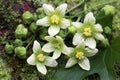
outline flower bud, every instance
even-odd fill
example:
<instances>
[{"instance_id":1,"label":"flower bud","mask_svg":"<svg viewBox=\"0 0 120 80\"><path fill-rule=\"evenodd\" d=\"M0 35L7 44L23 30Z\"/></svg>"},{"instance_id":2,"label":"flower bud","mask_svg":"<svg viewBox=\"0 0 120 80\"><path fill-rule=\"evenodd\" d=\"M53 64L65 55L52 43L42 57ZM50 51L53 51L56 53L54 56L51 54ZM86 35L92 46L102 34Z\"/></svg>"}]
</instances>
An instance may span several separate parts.
<instances>
[{"instance_id":1,"label":"flower bud","mask_svg":"<svg viewBox=\"0 0 120 80\"><path fill-rule=\"evenodd\" d=\"M16 38L22 39L27 37L28 33L28 29L24 27L24 25L23 24L19 24L17 27L16 31L15 29L15 34Z\"/></svg>"},{"instance_id":2,"label":"flower bud","mask_svg":"<svg viewBox=\"0 0 120 80\"><path fill-rule=\"evenodd\" d=\"M60 31L58 35L62 37L63 38L66 36L65 31L61 30Z\"/></svg>"},{"instance_id":3,"label":"flower bud","mask_svg":"<svg viewBox=\"0 0 120 80\"><path fill-rule=\"evenodd\" d=\"M24 47L16 47L15 49L15 53L18 57L22 59L26 58L26 48Z\"/></svg>"},{"instance_id":4,"label":"flower bud","mask_svg":"<svg viewBox=\"0 0 120 80\"><path fill-rule=\"evenodd\" d=\"M5 50L7 54L12 54L14 49L14 46L7 43L5 46Z\"/></svg>"},{"instance_id":5,"label":"flower bud","mask_svg":"<svg viewBox=\"0 0 120 80\"><path fill-rule=\"evenodd\" d=\"M36 12L39 14L43 13L42 12L42 8L37 8Z\"/></svg>"},{"instance_id":6,"label":"flower bud","mask_svg":"<svg viewBox=\"0 0 120 80\"><path fill-rule=\"evenodd\" d=\"M101 9L105 12L105 15L114 15L115 13L115 7L110 5L107 5Z\"/></svg>"},{"instance_id":7,"label":"flower bud","mask_svg":"<svg viewBox=\"0 0 120 80\"><path fill-rule=\"evenodd\" d=\"M23 41L19 39L16 39L14 43L16 47L21 46L23 45Z\"/></svg>"},{"instance_id":8,"label":"flower bud","mask_svg":"<svg viewBox=\"0 0 120 80\"><path fill-rule=\"evenodd\" d=\"M33 19L33 14L31 12L27 11L23 13L23 18L26 23L31 23L31 22Z\"/></svg>"},{"instance_id":9,"label":"flower bud","mask_svg":"<svg viewBox=\"0 0 120 80\"><path fill-rule=\"evenodd\" d=\"M69 26L71 27L68 27L69 32L71 33L75 33L76 32L76 28L73 26Z\"/></svg>"},{"instance_id":10,"label":"flower bud","mask_svg":"<svg viewBox=\"0 0 120 80\"><path fill-rule=\"evenodd\" d=\"M32 24L31 22L30 28L31 32L35 33L37 29L37 26L35 22L33 22Z\"/></svg>"},{"instance_id":11,"label":"flower bud","mask_svg":"<svg viewBox=\"0 0 120 80\"><path fill-rule=\"evenodd\" d=\"M107 26L104 28L104 32L107 34L110 34L111 32L111 28Z\"/></svg>"}]
</instances>

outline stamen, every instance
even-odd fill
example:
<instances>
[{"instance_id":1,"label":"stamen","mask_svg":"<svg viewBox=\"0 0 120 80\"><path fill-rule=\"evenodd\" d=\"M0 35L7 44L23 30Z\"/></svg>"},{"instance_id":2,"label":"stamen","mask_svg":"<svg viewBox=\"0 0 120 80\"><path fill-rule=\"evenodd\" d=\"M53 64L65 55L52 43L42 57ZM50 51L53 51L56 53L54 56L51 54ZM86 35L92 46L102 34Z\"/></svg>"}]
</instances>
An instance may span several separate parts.
<instances>
[{"instance_id":1,"label":"stamen","mask_svg":"<svg viewBox=\"0 0 120 80\"><path fill-rule=\"evenodd\" d=\"M40 62L44 62L45 58L45 56L43 54L39 54L37 57Z\"/></svg>"},{"instance_id":2,"label":"stamen","mask_svg":"<svg viewBox=\"0 0 120 80\"><path fill-rule=\"evenodd\" d=\"M53 24L59 24L60 22L60 18L56 15L54 15L50 17L50 22Z\"/></svg>"}]
</instances>

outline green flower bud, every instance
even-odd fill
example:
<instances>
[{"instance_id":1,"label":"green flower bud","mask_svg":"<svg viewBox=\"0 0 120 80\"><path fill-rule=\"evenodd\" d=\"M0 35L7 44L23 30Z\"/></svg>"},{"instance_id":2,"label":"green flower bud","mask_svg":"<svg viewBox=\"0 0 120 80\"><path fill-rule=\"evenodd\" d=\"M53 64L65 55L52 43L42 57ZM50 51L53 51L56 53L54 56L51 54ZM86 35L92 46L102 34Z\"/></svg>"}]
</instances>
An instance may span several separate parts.
<instances>
[{"instance_id":1,"label":"green flower bud","mask_svg":"<svg viewBox=\"0 0 120 80\"><path fill-rule=\"evenodd\" d=\"M58 35L62 37L63 39L66 35L65 34L65 31L61 30L60 31Z\"/></svg>"},{"instance_id":2,"label":"green flower bud","mask_svg":"<svg viewBox=\"0 0 120 80\"><path fill-rule=\"evenodd\" d=\"M27 37L28 33L28 29L24 27L24 25L23 24L19 24L17 27L16 31L15 29L15 34L16 38L22 39Z\"/></svg>"},{"instance_id":3,"label":"green flower bud","mask_svg":"<svg viewBox=\"0 0 120 80\"><path fill-rule=\"evenodd\" d=\"M33 20L36 21L38 20L38 17L35 13L33 16Z\"/></svg>"},{"instance_id":4,"label":"green flower bud","mask_svg":"<svg viewBox=\"0 0 120 80\"><path fill-rule=\"evenodd\" d=\"M42 12L42 8L37 8L36 12L39 14L43 13Z\"/></svg>"},{"instance_id":5,"label":"green flower bud","mask_svg":"<svg viewBox=\"0 0 120 80\"><path fill-rule=\"evenodd\" d=\"M72 26L68 27L69 32L71 33L75 33L76 31L76 27Z\"/></svg>"},{"instance_id":6,"label":"green flower bud","mask_svg":"<svg viewBox=\"0 0 120 80\"><path fill-rule=\"evenodd\" d=\"M14 49L14 46L7 43L5 46L5 50L7 54L12 54Z\"/></svg>"},{"instance_id":7,"label":"green flower bud","mask_svg":"<svg viewBox=\"0 0 120 80\"><path fill-rule=\"evenodd\" d=\"M16 47L15 49L15 53L18 57L22 59L26 58L26 48L24 47Z\"/></svg>"},{"instance_id":8,"label":"green flower bud","mask_svg":"<svg viewBox=\"0 0 120 80\"><path fill-rule=\"evenodd\" d=\"M105 12L105 15L114 15L115 13L115 7L110 5L107 5L101 9Z\"/></svg>"},{"instance_id":9,"label":"green flower bud","mask_svg":"<svg viewBox=\"0 0 120 80\"><path fill-rule=\"evenodd\" d=\"M21 46L23 45L23 41L19 39L16 39L14 43L16 47Z\"/></svg>"},{"instance_id":10,"label":"green flower bud","mask_svg":"<svg viewBox=\"0 0 120 80\"><path fill-rule=\"evenodd\" d=\"M104 28L104 32L107 34L110 34L111 32L111 28L107 26Z\"/></svg>"},{"instance_id":11,"label":"green flower bud","mask_svg":"<svg viewBox=\"0 0 120 80\"><path fill-rule=\"evenodd\" d=\"M36 31L38 26L37 26L35 22L33 22L32 24L31 22L30 28L31 32L35 33Z\"/></svg>"},{"instance_id":12,"label":"green flower bud","mask_svg":"<svg viewBox=\"0 0 120 80\"><path fill-rule=\"evenodd\" d=\"M39 37L40 39L45 40L44 37L47 36L48 33L46 28L42 28L44 29L41 29L39 33Z\"/></svg>"},{"instance_id":13,"label":"green flower bud","mask_svg":"<svg viewBox=\"0 0 120 80\"><path fill-rule=\"evenodd\" d=\"M31 22L33 19L33 14L31 12L27 11L23 13L23 18L26 23L31 23Z\"/></svg>"}]
</instances>

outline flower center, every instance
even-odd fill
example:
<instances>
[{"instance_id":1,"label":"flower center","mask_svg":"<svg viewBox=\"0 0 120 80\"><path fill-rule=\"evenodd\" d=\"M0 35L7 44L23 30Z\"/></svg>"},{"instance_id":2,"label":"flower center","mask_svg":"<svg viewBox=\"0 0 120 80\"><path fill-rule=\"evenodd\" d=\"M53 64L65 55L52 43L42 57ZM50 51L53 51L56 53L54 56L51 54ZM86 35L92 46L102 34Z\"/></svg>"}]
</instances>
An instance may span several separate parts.
<instances>
[{"instance_id":1,"label":"flower center","mask_svg":"<svg viewBox=\"0 0 120 80\"><path fill-rule=\"evenodd\" d=\"M52 15L50 18L50 22L53 24L59 24L60 22L60 18L56 15Z\"/></svg>"},{"instance_id":2,"label":"flower center","mask_svg":"<svg viewBox=\"0 0 120 80\"><path fill-rule=\"evenodd\" d=\"M83 59L84 57L84 53L80 51L76 53L75 57L79 59Z\"/></svg>"},{"instance_id":3,"label":"flower center","mask_svg":"<svg viewBox=\"0 0 120 80\"><path fill-rule=\"evenodd\" d=\"M88 28L84 28L84 30L83 34L88 37L92 35L92 31L90 27L86 27Z\"/></svg>"},{"instance_id":4,"label":"flower center","mask_svg":"<svg viewBox=\"0 0 120 80\"><path fill-rule=\"evenodd\" d=\"M39 54L37 57L40 62L44 62L45 58L45 56L43 54Z\"/></svg>"}]
</instances>

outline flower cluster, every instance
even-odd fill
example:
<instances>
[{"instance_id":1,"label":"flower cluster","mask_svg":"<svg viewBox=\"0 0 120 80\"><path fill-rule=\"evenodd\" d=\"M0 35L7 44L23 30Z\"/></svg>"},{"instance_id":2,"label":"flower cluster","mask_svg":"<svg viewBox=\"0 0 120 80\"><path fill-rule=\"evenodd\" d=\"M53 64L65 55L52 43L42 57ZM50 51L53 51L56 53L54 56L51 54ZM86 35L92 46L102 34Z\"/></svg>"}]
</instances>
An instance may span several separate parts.
<instances>
[{"instance_id":1,"label":"flower cluster","mask_svg":"<svg viewBox=\"0 0 120 80\"><path fill-rule=\"evenodd\" d=\"M37 20L36 25L38 25L44 27L49 27L48 29L48 33L49 35L45 37L45 40L49 43L44 44L41 49L41 47L39 42L35 40L33 46L33 53L27 60L28 64L32 65L36 65L37 68L39 72L43 73L41 74L46 74L47 72L45 65L51 67L56 67L58 64L56 60L57 59L59 58L61 54L63 54L69 57L69 59L64 67L67 68L71 67L77 63L82 69L86 70L90 70L90 63L88 57L94 56L98 51L98 50L96 47L96 40L105 41L105 39L103 35L102 34L103 30L101 25L99 24L95 24L95 17L94 17L92 12L90 12L86 15L83 23L81 22L70 22L70 20L64 18L66 9L67 9L67 4L65 3L63 4L59 6L55 9L50 5L49 4L45 4L43 5L43 9L45 13L47 16L41 19ZM64 39L57 35L60 31L60 29L66 29L71 26L72 26L76 27L76 31L77 30L73 38L72 43L74 46L69 47L64 43ZM53 55L52 57L48 56L51 53L53 53Z\"/></svg>"}]
</instances>

